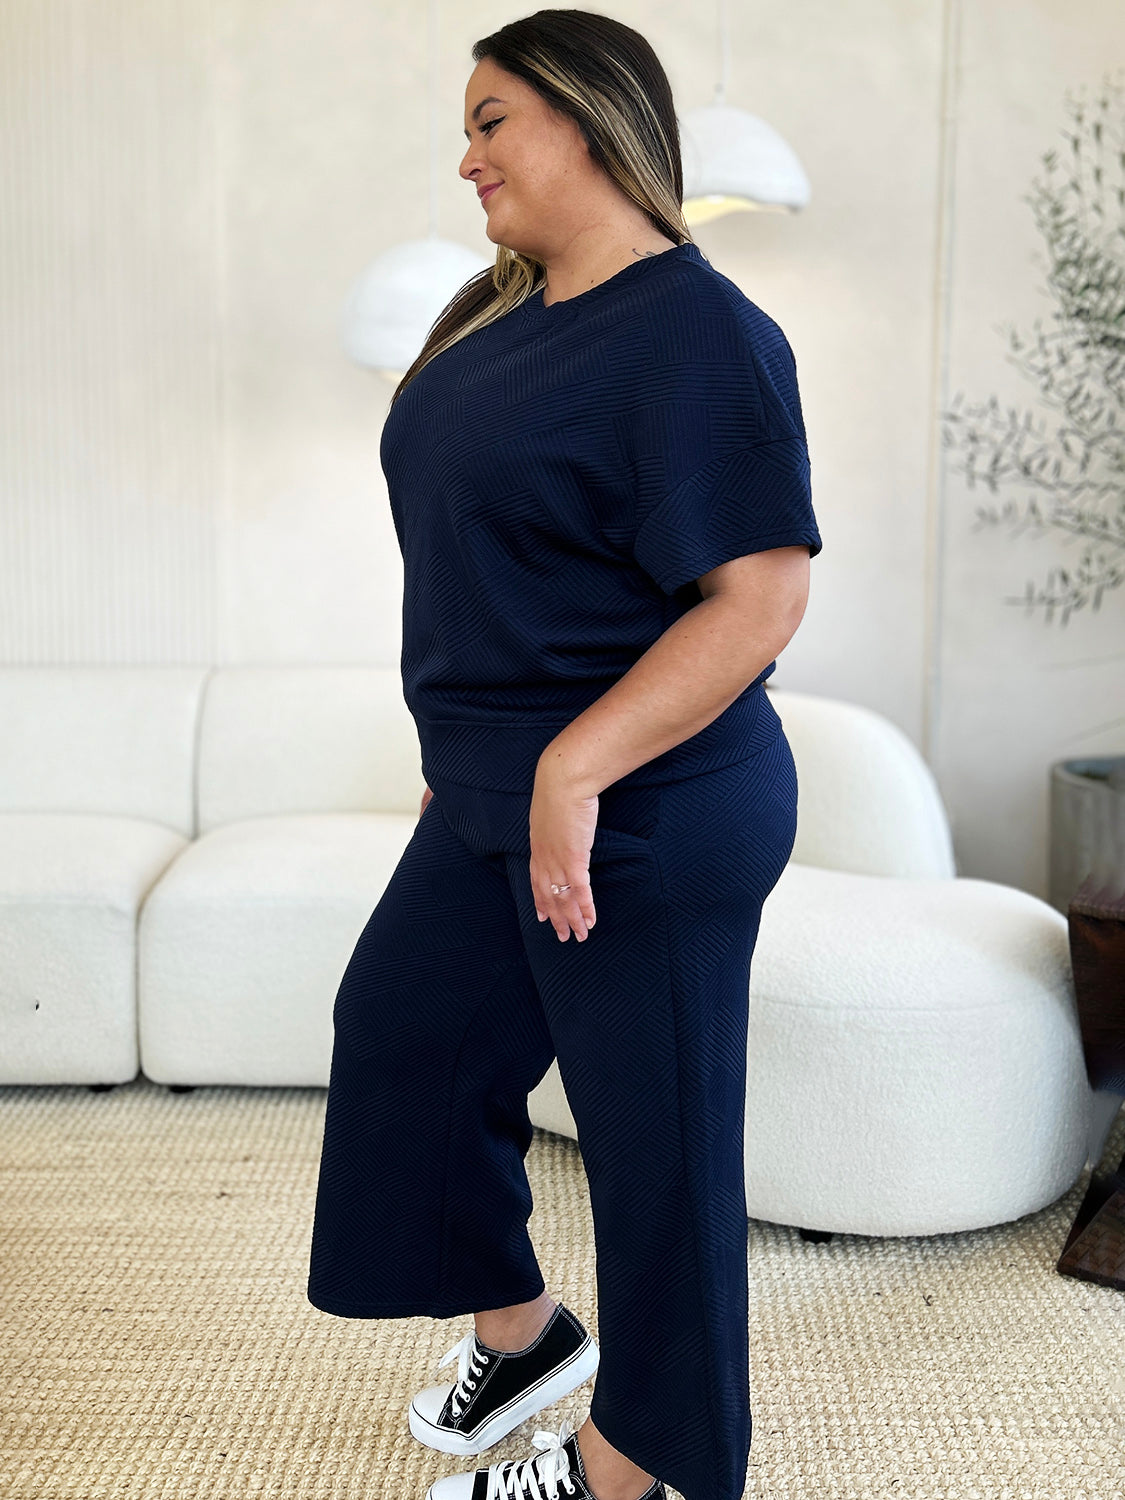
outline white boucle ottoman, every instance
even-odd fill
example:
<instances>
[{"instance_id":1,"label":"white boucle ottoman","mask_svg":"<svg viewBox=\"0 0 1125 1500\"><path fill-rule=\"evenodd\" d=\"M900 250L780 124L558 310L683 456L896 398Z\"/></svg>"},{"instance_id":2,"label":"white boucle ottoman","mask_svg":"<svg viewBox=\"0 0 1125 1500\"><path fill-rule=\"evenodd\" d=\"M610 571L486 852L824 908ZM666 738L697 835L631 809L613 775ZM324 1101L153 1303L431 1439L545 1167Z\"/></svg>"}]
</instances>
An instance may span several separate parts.
<instances>
[{"instance_id":1,"label":"white boucle ottoman","mask_svg":"<svg viewBox=\"0 0 1125 1500\"><path fill-rule=\"evenodd\" d=\"M881 1235L934 1234L1004 1223L1053 1202L1072 1186L1085 1164L1091 1102L1073 989L1066 919L1047 903L1021 890L980 879L909 879L857 874L790 863L766 903L751 970L745 1153L749 1216L810 1229Z\"/></svg>"}]
</instances>

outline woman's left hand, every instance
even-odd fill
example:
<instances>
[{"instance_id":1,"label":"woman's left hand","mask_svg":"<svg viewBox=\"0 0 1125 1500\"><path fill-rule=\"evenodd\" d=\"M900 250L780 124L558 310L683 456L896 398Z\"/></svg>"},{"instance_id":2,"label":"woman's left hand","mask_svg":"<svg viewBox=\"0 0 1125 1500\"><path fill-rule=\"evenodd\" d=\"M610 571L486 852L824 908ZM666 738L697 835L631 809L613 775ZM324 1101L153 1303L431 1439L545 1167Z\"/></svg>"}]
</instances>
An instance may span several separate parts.
<instances>
[{"instance_id":1,"label":"woman's left hand","mask_svg":"<svg viewBox=\"0 0 1125 1500\"><path fill-rule=\"evenodd\" d=\"M531 855L530 878L539 921L551 919L561 942L567 940L572 930L577 940L584 942L596 916L589 879L589 859L597 823L599 798L596 794L580 795L542 767L537 771L529 815ZM555 895L553 884L568 888Z\"/></svg>"}]
</instances>

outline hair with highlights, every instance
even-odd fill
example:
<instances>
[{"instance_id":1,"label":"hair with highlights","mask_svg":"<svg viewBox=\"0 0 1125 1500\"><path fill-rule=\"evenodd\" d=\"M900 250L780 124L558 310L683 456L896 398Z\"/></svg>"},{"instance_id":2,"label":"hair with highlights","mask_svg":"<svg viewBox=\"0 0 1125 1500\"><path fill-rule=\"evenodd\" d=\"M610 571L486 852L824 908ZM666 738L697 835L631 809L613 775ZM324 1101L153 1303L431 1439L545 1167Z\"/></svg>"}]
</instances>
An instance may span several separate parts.
<instances>
[{"instance_id":1,"label":"hair with highlights","mask_svg":"<svg viewBox=\"0 0 1125 1500\"><path fill-rule=\"evenodd\" d=\"M575 121L594 162L643 210L655 229L678 245L692 239L682 211L683 185L679 130L669 80L652 47L639 32L610 17L575 9L546 9L510 23L473 44L473 62L488 58L532 87L551 108ZM465 283L435 321L420 352L395 389L391 404L426 363L463 337L512 311L545 284L545 266L534 258L498 245L495 263Z\"/></svg>"}]
</instances>

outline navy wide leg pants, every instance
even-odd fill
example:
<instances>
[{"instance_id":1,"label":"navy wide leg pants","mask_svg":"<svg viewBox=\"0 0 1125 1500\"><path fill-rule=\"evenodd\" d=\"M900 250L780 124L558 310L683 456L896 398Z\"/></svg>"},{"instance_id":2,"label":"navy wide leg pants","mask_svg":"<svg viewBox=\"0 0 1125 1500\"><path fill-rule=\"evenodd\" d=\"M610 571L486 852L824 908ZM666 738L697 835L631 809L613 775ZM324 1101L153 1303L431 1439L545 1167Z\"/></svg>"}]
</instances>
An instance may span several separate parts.
<instances>
[{"instance_id":1,"label":"navy wide leg pants","mask_svg":"<svg viewBox=\"0 0 1125 1500\"><path fill-rule=\"evenodd\" d=\"M797 785L792 753L773 707L764 701L745 759L659 786L616 783L603 791L589 868L597 921L584 943L537 919L528 871L528 795L439 784L361 935L341 981L334 1009L334 1044L312 1238L308 1298L315 1307L343 1317L454 1317L531 1300L545 1289L526 1226L533 1204L523 1160L533 1138L526 1099L557 1055L588 1179L595 1239L600 1360L589 1410L598 1428L624 1455L692 1500L736 1500L743 1494L751 1431L748 1379L748 1293L744 1147L748 982L762 905L788 860L795 834Z\"/></svg>"}]
</instances>

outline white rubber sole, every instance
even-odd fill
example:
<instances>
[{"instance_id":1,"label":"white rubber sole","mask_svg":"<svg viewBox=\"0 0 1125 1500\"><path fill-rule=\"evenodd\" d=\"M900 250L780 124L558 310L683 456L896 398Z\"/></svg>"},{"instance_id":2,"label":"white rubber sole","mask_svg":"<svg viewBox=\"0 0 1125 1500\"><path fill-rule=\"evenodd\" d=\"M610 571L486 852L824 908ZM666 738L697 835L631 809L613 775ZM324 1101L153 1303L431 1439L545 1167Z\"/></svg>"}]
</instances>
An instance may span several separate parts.
<instances>
[{"instance_id":1,"label":"white rubber sole","mask_svg":"<svg viewBox=\"0 0 1125 1500\"><path fill-rule=\"evenodd\" d=\"M475 1455L496 1444L529 1417L577 1388L596 1371L600 1358L598 1347L589 1335L587 1341L577 1349L571 1359L533 1390L496 1412L487 1424L470 1437L461 1433L444 1430L431 1423L410 1403L409 1422L411 1433L425 1445L442 1452L460 1456Z\"/></svg>"}]
</instances>

